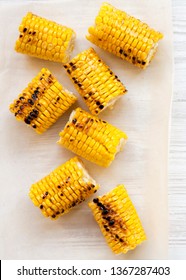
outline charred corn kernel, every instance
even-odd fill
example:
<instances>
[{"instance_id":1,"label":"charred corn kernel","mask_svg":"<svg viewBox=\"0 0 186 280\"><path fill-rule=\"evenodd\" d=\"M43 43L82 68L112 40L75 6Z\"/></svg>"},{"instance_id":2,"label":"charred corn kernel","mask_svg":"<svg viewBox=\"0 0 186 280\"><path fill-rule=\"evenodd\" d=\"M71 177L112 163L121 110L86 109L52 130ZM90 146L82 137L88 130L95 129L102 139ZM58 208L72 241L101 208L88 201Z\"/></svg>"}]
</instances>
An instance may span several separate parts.
<instances>
[{"instance_id":1,"label":"charred corn kernel","mask_svg":"<svg viewBox=\"0 0 186 280\"><path fill-rule=\"evenodd\" d=\"M70 92L59 84L57 80L47 68L43 68L38 74L19 95L10 106L10 111L15 114L16 119L23 121L30 126L35 129L37 133L41 133L48 129L59 117L63 115L64 112L68 110L71 105L75 102L77 98Z\"/></svg>"},{"instance_id":2,"label":"charred corn kernel","mask_svg":"<svg viewBox=\"0 0 186 280\"><path fill-rule=\"evenodd\" d=\"M95 20L95 25L90 27L88 30L89 34L85 37L90 41L101 48L102 48L143 69L147 67L153 58L157 50L159 40L163 38L163 34L151 28L146 24L140 21L129 15L123 11L117 9L111 5L107 3L103 3L99 12L98 16ZM142 56L138 54L140 50L145 54ZM138 53L134 52L134 48L138 48Z\"/></svg>"},{"instance_id":3,"label":"charred corn kernel","mask_svg":"<svg viewBox=\"0 0 186 280\"><path fill-rule=\"evenodd\" d=\"M15 46L15 50L20 53L22 53L42 59L58 62L66 63L70 59L70 55L74 47L75 37L75 33L72 29L54 22L38 16L28 12L26 16L23 18L19 28L20 35L16 42ZM59 47L57 54L56 52L55 47ZM58 29L58 33L54 32Z\"/></svg>"},{"instance_id":4,"label":"charred corn kernel","mask_svg":"<svg viewBox=\"0 0 186 280\"><path fill-rule=\"evenodd\" d=\"M68 149L90 161L102 166L109 166L114 159L116 154L123 149L124 146L127 139L127 135L123 132L105 121L103 121L81 109L82 108L78 108L71 113L69 120L66 125L62 132L60 132L60 138L58 142L60 144Z\"/></svg>"},{"instance_id":5,"label":"charred corn kernel","mask_svg":"<svg viewBox=\"0 0 186 280\"><path fill-rule=\"evenodd\" d=\"M31 186L30 190L29 195L34 205L40 208L44 216L49 217L52 219L56 219L60 216L68 212L75 206L79 204L87 198L98 190L99 186L86 170L82 161L76 157L74 157L60 166L54 170L48 175L36 183Z\"/></svg>"},{"instance_id":6,"label":"charred corn kernel","mask_svg":"<svg viewBox=\"0 0 186 280\"><path fill-rule=\"evenodd\" d=\"M123 185L119 185L108 193L100 197L94 199L93 202L90 202L89 205L93 213L94 217L98 224L109 246L115 254L126 253L134 248L145 240L146 240L146 236L143 228L134 206L131 201L124 186Z\"/></svg>"},{"instance_id":7,"label":"charred corn kernel","mask_svg":"<svg viewBox=\"0 0 186 280\"><path fill-rule=\"evenodd\" d=\"M85 102L92 114L97 115L102 111L108 107L112 108L117 99L128 91L118 78L108 67L100 58L96 53L93 48L89 48L89 49L79 54L75 57L68 63L64 65L69 75L77 90L83 98ZM107 95L104 94L107 93Z\"/></svg>"}]
</instances>

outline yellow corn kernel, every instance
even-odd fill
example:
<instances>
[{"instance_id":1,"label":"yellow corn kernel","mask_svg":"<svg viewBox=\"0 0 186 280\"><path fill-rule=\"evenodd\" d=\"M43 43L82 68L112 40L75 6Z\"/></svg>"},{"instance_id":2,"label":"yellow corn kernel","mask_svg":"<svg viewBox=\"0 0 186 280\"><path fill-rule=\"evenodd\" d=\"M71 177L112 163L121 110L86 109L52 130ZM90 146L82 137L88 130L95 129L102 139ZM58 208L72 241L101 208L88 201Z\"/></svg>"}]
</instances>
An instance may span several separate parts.
<instances>
[{"instance_id":1,"label":"yellow corn kernel","mask_svg":"<svg viewBox=\"0 0 186 280\"><path fill-rule=\"evenodd\" d=\"M127 135L123 132L117 128L106 122L84 111L80 108L78 108L71 113L69 120L66 125L62 132L60 132L60 138L58 143L80 156L101 166L109 166L115 157L116 154L123 149L127 139ZM96 151L93 154L92 150ZM80 137L78 135L80 132Z\"/></svg>"},{"instance_id":2,"label":"yellow corn kernel","mask_svg":"<svg viewBox=\"0 0 186 280\"><path fill-rule=\"evenodd\" d=\"M52 219L56 219L60 216L68 212L75 206L79 204L87 198L98 190L99 186L92 177L91 178L84 166L82 161L76 157L74 157L60 166L54 170L48 175L36 183L31 186L30 190L29 195L34 205L40 208L44 216L48 216Z\"/></svg>"},{"instance_id":3,"label":"yellow corn kernel","mask_svg":"<svg viewBox=\"0 0 186 280\"><path fill-rule=\"evenodd\" d=\"M23 53L39 58L52 61L66 63L70 59L70 55L72 51L74 46L75 36L75 32L70 28L61 25L41 17L35 15L29 12L23 19L20 25L19 29L20 33L19 37L16 42L15 46L15 50L18 52ZM58 55L55 55L55 51L51 51L55 46L59 47ZM59 39L57 35L56 29L58 29L58 33L63 34ZM39 52L37 50L38 46L42 48ZM25 44L21 44L22 40Z\"/></svg>"},{"instance_id":4,"label":"yellow corn kernel","mask_svg":"<svg viewBox=\"0 0 186 280\"><path fill-rule=\"evenodd\" d=\"M119 185L108 193L100 197L95 198L89 205L93 213L94 217L98 224L109 246L115 254L126 253L130 250L133 250L136 246L140 244L147 239L143 228L134 206L131 201L124 186L123 185Z\"/></svg>"},{"instance_id":5,"label":"yellow corn kernel","mask_svg":"<svg viewBox=\"0 0 186 280\"><path fill-rule=\"evenodd\" d=\"M93 48L89 48L89 49L79 54L75 57L68 63L64 65L66 70L78 91L83 98L85 102L92 114L97 115L101 112L108 107L112 108L116 100L128 91L118 78L100 58L96 53ZM107 94L105 97L102 90L103 86Z\"/></svg>"},{"instance_id":6,"label":"yellow corn kernel","mask_svg":"<svg viewBox=\"0 0 186 280\"><path fill-rule=\"evenodd\" d=\"M42 133L50 127L61 116L65 113L76 100L77 98L70 92L61 85L59 84L57 80L48 69L44 68L33 79L17 98L13 102L10 106L10 111L15 114L16 120L21 120L35 129L37 133Z\"/></svg>"},{"instance_id":7,"label":"yellow corn kernel","mask_svg":"<svg viewBox=\"0 0 186 280\"><path fill-rule=\"evenodd\" d=\"M107 3L103 3L101 7L98 15L95 20L95 25L90 27L88 30L89 33L86 37L87 39L96 45L126 60L143 69L144 69L148 66L155 54L158 46L158 41L163 38L163 34L150 28L148 25L118 9ZM144 56L142 60L139 60L135 53L133 53L133 49L136 48L140 51L144 51L142 48L144 44L147 45L146 50L146 56ZM129 45L124 48L122 43Z\"/></svg>"}]
</instances>

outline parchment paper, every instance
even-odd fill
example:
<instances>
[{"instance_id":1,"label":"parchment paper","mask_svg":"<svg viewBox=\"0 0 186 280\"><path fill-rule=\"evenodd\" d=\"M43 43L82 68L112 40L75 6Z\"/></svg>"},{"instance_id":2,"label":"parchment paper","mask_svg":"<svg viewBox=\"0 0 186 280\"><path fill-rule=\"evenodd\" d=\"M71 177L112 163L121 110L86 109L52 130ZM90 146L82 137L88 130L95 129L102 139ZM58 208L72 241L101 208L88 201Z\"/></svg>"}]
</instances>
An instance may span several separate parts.
<instances>
[{"instance_id":1,"label":"parchment paper","mask_svg":"<svg viewBox=\"0 0 186 280\"><path fill-rule=\"evenodd\" d=\"M0 195L1 202L0 221L0 259L160 259L167 258L168 242L167 166L168 156L168 131L169 117L172 89L172 42L171 9L169 0L141 0L109 1L115 6L141 19L154 28L164 33L165 37L160 43L158 52L150 67L143 71L96 47L85 39L88 27L92 25L100 7L102 1L73 0L51 1L0 2L0 81L1 85L0 96ZM119 100L112 111L108 110L99 116L128 133L129 139L124 151L119 154L109 168L102 168L85 160L83 161L91 174L101 186L98 194L103 194L121 183L125 185L143 223L148 240L140 246L126 255L114 255L106 243L87 205L87 201L56 221L44 218L38 209L34 207L28 196L30 185L40 179L62 163L71 158L74 154L57 145L58 134L63 128L72 109L78 106L88 110L82 99L75 90L61 64L49 62L19 54L14 51L14 46L18 33L18 28L22 17L29 11L73 28L77 34L76 46L72 56L92 46L127 87L128 93ZM39 72L42 67L48 67L64 86L75 93L78 97L78 102L43 135L38 135L23 123L17 121L9 111L8 106L26 86L29 81Z\"/></svg>"}]
</instances>

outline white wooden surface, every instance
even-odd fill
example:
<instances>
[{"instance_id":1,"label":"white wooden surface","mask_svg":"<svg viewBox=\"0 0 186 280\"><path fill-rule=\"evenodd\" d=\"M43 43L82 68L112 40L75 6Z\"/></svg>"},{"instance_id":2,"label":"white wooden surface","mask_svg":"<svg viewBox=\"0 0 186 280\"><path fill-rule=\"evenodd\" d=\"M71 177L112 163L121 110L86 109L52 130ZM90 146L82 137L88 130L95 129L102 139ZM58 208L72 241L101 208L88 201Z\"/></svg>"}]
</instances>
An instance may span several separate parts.
<instances>
[{"instance_id":1,"label":"white wooden surface","mask_svg":"<svg viewBox=\"0 0 186 280\"><path fill-rule=\"evenodd\" d=\"M169 246L169 257L172 259L186 259L186 0L172 0L173 10L173 21L174 43L175 72L174 89L171 124L170 143L169 185L169 203L170 223Z\"/></svg>"}]
</instances>

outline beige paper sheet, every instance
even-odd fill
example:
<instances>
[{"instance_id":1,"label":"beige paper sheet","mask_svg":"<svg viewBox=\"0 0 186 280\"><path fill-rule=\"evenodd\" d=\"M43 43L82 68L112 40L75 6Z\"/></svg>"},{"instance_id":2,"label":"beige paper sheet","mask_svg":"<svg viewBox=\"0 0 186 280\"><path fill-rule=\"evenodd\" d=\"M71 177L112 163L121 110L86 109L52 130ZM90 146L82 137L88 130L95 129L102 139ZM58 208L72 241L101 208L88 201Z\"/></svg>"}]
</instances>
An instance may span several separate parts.
<instances>
[{"instance_id":1,"label":"beige paper sheet","mask_svg":"<svg viewBox=\"0 0 186 280\"><path fill-rule=\"evenodd\" d=\"M38 135L23 123L17 122L8 109L9 105L13 100L42 67L48 67L64 86L75 92L78 97L78 101L73 107L82 106L85 110L86 107L67 76L61 64L49 62L19 54L14 51L14 44L18 34L17 30L22 17L29 11L71 27L77 32L76 46L73 55L93 45L84 38L88 27L92 24L102 2L98 0L86 1L66 0L62 1L42 1L0 2L0 9L0 150L0 198L1 202L0 221L0 259L160 259L167 258L168 246L168 231L167 172L168 150L168 128L172 89L172 55L171 8L169 0L141 0L109 1L115 6L139 18L158 30L164 33L165 37L160 43L158 52L150 67L143 71L96 47L96 51L119 77L128 89L128 94L122 97L115 107L113 111L107 110L100 117L125 131L128 135L129 139L124 151L117 155L116 159L109 168L102 168L84 160L89 171L101 186L98 194L103 194L120 183L124 183L132 200L136 207L145 229L148 240L135 250L130 252L126 255L115 256L108 247L88 207L86 201L68 214L55 221L44 218L28 197L28 193L30 185L73 156L71 152L64 149L56 144L59 132L67 120L71 110L58 120L56 124L43 135Z\"/></svg>"}]
</instances>

